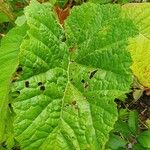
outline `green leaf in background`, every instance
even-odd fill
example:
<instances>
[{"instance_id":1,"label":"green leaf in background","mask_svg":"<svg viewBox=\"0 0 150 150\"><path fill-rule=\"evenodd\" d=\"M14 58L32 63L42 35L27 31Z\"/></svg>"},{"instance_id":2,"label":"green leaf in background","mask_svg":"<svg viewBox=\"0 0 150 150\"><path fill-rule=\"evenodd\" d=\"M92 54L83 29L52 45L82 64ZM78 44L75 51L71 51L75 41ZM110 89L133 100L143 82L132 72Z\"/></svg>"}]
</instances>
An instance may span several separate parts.
<instances>
[{"instance_id":1,"label":"green leaf in background","mask_svg":"<svg viewBox=\"0 0 150 150\"><path fill-rule=\"evenodd\" d=\"M2 12L0 12L0 23L7 22L9 21L8 17Z\"/></svg>"},{"instance_id":2,"label":"green leaf in background","mask_svg":"<svg viewBox=\"0 0 150 150\"><path fill-rule=\"evenodd\" d=\"M141 145L146 148L150 148L150 130L146 131L145 131L141 133L138 137L138 140Z\"/></svg>"},{"instance_id":3,"label":"green leaf in background","mask_svg":"<svg viewBox=\"0 0 150 150\"><path fill-rule=\"evenodd\" d=\"M134 74L138 79L141 84L146 87L150 88L150 48L150 8L150 3L144 3L140 4L127 4L123 6L123 15L127 18L128 18L132 19L139 32L139 35L133 39L130 40L129 50L131 53L133 61L133 64L131 68Z\"/></svg>"},{"instance_id":4,"label":"green leaf in background","mask_svg":"<svg viewBox=\"0 0 150 150\"><path fill-rule=\"evenodd\" d=\"M127 141L123 139L119 136L118 135L110 134L110 138L108 143L107 144L108 147L112 150L118 150L120 148L124 148L125 150L127 142Z\"/></svg>"},{"instance_id":5,"label":"green leaf in background","mask_svg":"<svg viewBox=\"0 0 150 150\"><path fill-rule=\"evenodd\" d=\"M120 119L116 122L116 123L114 127L114 130L112 131L117 132L123 135L123 137L127 138L132 134L129 128L128 124Z\"/></svg>"},{"instance_id":6,"label":"green leaf in background","mask_svg":"<svg viewBox=\"0 0 150 150\"><path fill-rule=\"evenodd\" d=\"M133 61L133 64L131 68L134 74L138 79L141 84L145 87L146 87L150 88L150 62L149 64L150 60L150 40L142 35L140 34L139 36L131 40L130 41L129 49L131 53Z\"/></svg>"},{"instance_id":7,"label":"green leaf in background","mask_svg":"<svg viewBox=\"0 0 150 150\"><path fill-rule=\"evenodd\" d=\"M141 144L137 143L133 145L133 150L150 150L145 148L141 145Z\"/></svg>"},{"instance_id":8,"label":"green leaf in background","mask_svg":"<svg viewBox=\"0 0 150 150\"><path fill-rule=\"evenodd\" d=\"M30 5L25 10L25 14L29 28L27 32L28 36L23 42L21 46L21 50L19 59L19 63L22 67L22 73L17 81L12 84L12 92L16 91L20 93L14 100L13 107L16 114L14 125L14 130L15 138L20 144L22 150L40 149L45 150L53 150L90 149L94 150L105 149L105 145L109 137L109 133L112 129L117 119L117 108L114 99L123 95L128 92L132 81L132 76L129 67L131 64L131 59L127 50L128 38L136 34L134 26L130 20L120 18L121 8L119 5L112 5L101 6L90 3L84 4L79 7L74 7L64 26L66 32L57 21L50 5L46 4L40 4L33 0Z\"/></svg>"},{"instance_id":9,"label":"green leaf in background","mask_svg":"<svg viewBox=\"0 0 150 150\"><path fill-rule=\"evenodd\" d=\"M112 3L112 0L89 0L87 1L99 4L103 4Z\"/></svg>"},{"instance_id":10,"label":"green leaf in background","mask_svg":"<svg viewBox=\"0 0 150 150\"><path fill-rule=\"evenodd\" d=\"M117 3L121 4L125 4L131 2L131 0L117 0Z\"/></svg>"},{"instance_id":11,"label":"green leaf in background","mask_svg":"<svg viewBox=\"0 0 150 150\"><path fill-rule=\"evenodd\" d=\"M138 112L136 111L130 111L129 114L128 125L130 129L132 132L133 133L136 135L137 134L138 124Z\"/></svg>"},{"instance_id":12,"label":"green leaf in background","mask_svg":"<svg viewBox=\"0 0 150 150\"><path fill-rule=\"evenodd\" d=\"M1 83L0 90L0 142L4 140L4 133L5 127L7 123L6 123L8 119L7 117L8 113L8 95L10 87L10 84L12 79L12 75L15 71L18 64L18 56L20 45L26 33L27 26L23 26L21 27L16 27L8 32L8 34L1 40L0 55L0 85Z\"/></svg>"}]
</instances>

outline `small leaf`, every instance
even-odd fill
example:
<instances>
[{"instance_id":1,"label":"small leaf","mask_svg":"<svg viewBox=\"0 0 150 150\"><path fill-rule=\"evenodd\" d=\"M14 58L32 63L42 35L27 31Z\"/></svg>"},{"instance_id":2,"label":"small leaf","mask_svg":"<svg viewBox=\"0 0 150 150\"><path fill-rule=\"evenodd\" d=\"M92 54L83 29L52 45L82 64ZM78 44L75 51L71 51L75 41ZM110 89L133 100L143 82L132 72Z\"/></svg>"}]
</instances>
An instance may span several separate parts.
<instances>
[{"instance_id":1,"label":"small leaf","mask_svg":"<svg viewBox=\"0 0 150 150\"><path fill-rule=\"evenodd\" d=\"M127 141L123 139L119 136L118 135L110 134L110 136L109 140L107 144L108 147L114 150L118 150L120 148L125 148L127 143Z\"/></svg>"},{"instance_id":2,"label":"small leaf","mask_svg":"<svg viewBox=\"0 0 150 150\"><path fill-rule=\"evenodd\" d=\"M143 90L141 89L134 89L133 94L134 101L136 101L142 96L143 92Z\"/></svg>"},{"instance_id":3,"label":"small leaf","mask_svg":"<svg viewBox=\"0 0 150 150\"><path fill-rule=\"evenodd\" d=\"M150 148L150 130L146 131L145 131L141 133L138 137L138 140L141 145L146 148Z\"/></svg>"},{"instance_id":4,"label":"small leaf","mask_svg":"<svg viewBox=\"0 0 150 150\"><path fill-rule=\"evenodd\" d=\"M124 136L122 137L128 138L130 138L128 137L132 134L127 123L121 120L121 117L116 123L114 127L114 131L113 129L114 132L118 132Z\"/></svg>"},{"instance_id":5,"label":"small leaf","mask_svg":"<svg viewBox=\"0 0 150 150\"><path fill-rule=\"evenodd\" d=\"M132 132L132 133L136 134L137 133L138 125L138 112L136 111L130 111L129 114L128 125L130 129Z\"/></svg>"}]
</instances>

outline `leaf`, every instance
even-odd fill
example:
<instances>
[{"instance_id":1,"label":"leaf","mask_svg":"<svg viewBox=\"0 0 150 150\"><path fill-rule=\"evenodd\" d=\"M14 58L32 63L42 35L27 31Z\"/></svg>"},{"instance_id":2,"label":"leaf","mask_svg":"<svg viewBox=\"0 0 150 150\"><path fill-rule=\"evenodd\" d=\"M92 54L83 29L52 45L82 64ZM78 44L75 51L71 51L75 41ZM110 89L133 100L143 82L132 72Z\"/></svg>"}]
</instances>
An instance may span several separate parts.
<instances>
[{"instance_id":1,"label":"leaf","mask_svg":"<svg viewBox=\"0 0 150 150\"><path fill-rule=\"evenodd\" d=\"M142 147L143 146L138 143L137 143L133 145L133 149L136 150L150 150L148 149L144 149L146 148Z\"/></svg>"},{"instance_id":2,"label":"leaf","mask_svg":"<svg viewBox=\"0 0 150 150\"><path fill-rule=\"evenodd\" d=\"M0 55L0 93L0 120L1 118L0 125L0 143L3 139L4 141L4 136L3 136L7 120L6 120L8 108L8 95L10 87L10 83L12 79L12 75L15 71L18 64L18 56L20 45L26 33L26 26L21 26L23 27L16 27L9 31L7 35L1 40Z\"/></svg>"},{"instance_id":3,"label":"leaf","mask_svg":"<svg viewBox=\"0 0 150 150\"><path fill-rule=\"evenodd\" d=\"M7 22L9 21L8 17L2 12L0 12L0 23Z\"/></svg>"},{"instance_id":4,"label":"leaf","mask_svg":"<svg viewBox=\"0 0 150 150\"><path fill-rule=\"evenodd\" d=\"M113 1L111 0L87 0L90 2L101 4L105 4L110 3Z\"/></svg>"},{"instance_id":5,"label":"leaf","mask_svg":"<svg viewBox=\"0 0 150 150\"><path fill-rule=\"evenodd\" d=\"M56 19L54 14L50 5L46 4L40 4L33 0L30 5L26 8L25 13L27 19L27 23L29 27L28 36L22 43L19 61L23 70L19 80L13 83L12 92L18 91L20 93L14 101L13 107L16 114L14 125L15 138L20 144L22 150L35 149L51 150L90 149L94 150L103 149L109 137L109 133L113 128L114 124L117 119L117 109L113 99L122 95L128 91L132 82L132 77L129 67L131 64L130 54L126 51L128 37L135 34L133 23L129 20L125 20L120 17L121 8L115 4L114 6L108 5L103 7L90 3L84 4L80 7L75 7L66 22L63 29Z\"/></svg>"},{"instance_id":6,"label":"leaf","mask_svg":"<svg viewBox=\"0 0 150 150\"><path fill-rule=\"evenodd\" d=\"M145 37L149 39L150 39L150 26L149 28L150 20L150 15L149 17L150 11L150 3L128 3L130 4L123 5L122 10L123 8L123 14L124 16L129 18L132 19L135 25L139 31L140 33L141 34Z\"/></svg>"},{"instance_id":7,"label":"leaf","mask_svg":"<svg viewBox=\"0 0 150 150\"><path fill-rule=\"evenodd\" d=\"M109 142L108 140L107 146L113 150L118 150L120 148L126 148L127 141L126 141L117 135L111 134L110 137Z\"/></svg>"},{"instance_id":8,"label":"leaf","mask_svg":"<svg viewBox=\"0 0 150 150\"><path fill-rule=\"evenodd\" d=\"M150 148L150 141L149 143L150 135L150 130L148 130L143 132L138 136L138 140L141 145L146 148Z\"/></svg>"},{"instance_id":9,"label":"leaf","mask_svg":"<svg viewBox=\"0 0 150 150\"><path fill-rule=\"evenodd\" d=\"M121 120L121 118L115 123L114 130L112 131L120 133L122 135L124 136L122 137L128 138L130 138L128 137L132 134L127 123Z\"/></svg>"},{"instance_id":10,"label":"leaf","mask_svg":"<svg viewBox=\"0 0 150 150\"><path fill-rule=\"evenodd\" d=\"M128 125L130 129L132 132L132 133L137 134L138 124L138 112L136 111L130 111L129 114Z\"/></svg>"},{"instance_id":11,"label":"leaf","mask_svg":"<svg viewBox=\"0 0 150 150\"><path fill-rule=\"evenodd\" d=\"M133 62L133 64L131 68L132 69L134 74L138 79L141 84L146 87L150 88L150 63L149 65L150 59L150 40L146 38L142 35L139 35L138 37L132 40L130 40L129 50L130 50L132 56Z\"/></svg>"},{"instance_id":12,"label":"leaf","mask_svg":"<svg viewBox=\"0 0 150 150\"><path fill-rule=\"evenodd\" d=\"M123 10L123 14L128 18L132 19L139 32L139 35L135 38L130 40L129 50L131 53L133 61L133 64L131 68L134 74L138 79L141 84L146 87L150 88L150 48L150 8L150 4L148 3L144 3L142 4L128 4L124 5Z\"/></svg>"}]
</instances>

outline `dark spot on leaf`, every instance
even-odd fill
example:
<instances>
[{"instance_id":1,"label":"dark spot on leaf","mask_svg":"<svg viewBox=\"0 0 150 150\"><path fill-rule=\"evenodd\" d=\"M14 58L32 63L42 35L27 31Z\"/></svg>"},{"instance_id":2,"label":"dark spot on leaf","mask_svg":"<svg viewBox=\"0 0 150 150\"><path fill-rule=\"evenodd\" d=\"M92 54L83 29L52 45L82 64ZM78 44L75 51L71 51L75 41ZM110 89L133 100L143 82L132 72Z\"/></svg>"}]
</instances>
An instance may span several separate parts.
<instances>
[{"instance_id":1,"label":"dark spot on leaf","mask_svg":"<svg viewBox=\"0 0 150 150\"><path fill-rule=\"evenodd\" d=\"M72 52L76 49L73 47L71 48L69 48L69 52Z\"/></svg>"},{"instance_id":2,"label":"dark spot on leaf","mask_svg":"<svg viewBox=\"0 0 150 150\"><path fill-rule=\"evenodd\" d=\"M5 148L7 147L6 142L7 141L5 141L1 143L2 147Z\"/></svg>"},{"instance_id":3,"label":"dark spot on leaf","mask_svg":"<svg viewBox=\"0 0 150 150\"><path fill-rule=\"evenodd\" d=\"M76 105L76 101L72 101L72 105Z\"/></svg>"},{"instance_id":4,"label":"dark spot on leaf","mask_svg":"<svg viewBox=\"0 0 150 150\"><path fill-rule=\"evenodd\" d=\"M83 79L80 81L83 83L85 83L85 80Z\"/></svg>"},{"instance_id":5,"label":"dark spot on leaf","mask_svg":"<svg viewBox=\"0 0 150 150\"><path fill-rule=\"evenodd\" d=\"M90 79L93 78L93 77L98 70L95 70L91 72L89 77Z\"/></svg>"},{"instance_id":6,"label":"dark spot on leaf","mask_svg":"<svg viewBox=\"0 0 150 150\"><path fill-rule=\"evenodd\" d=\"M13 109L12 105L11 104L11 103L8 104L10 111L10 112L14 112Z\"/></svg>"},{"instance_id":7,"label":"dark spot on leaf","mask_svg":"<svg viewBox=\"0 0 150 150\"><path fill-rule=\"evenodd\" d=\"M65 103L65 107L68 107L69 106L68 102L66 105Z\"/></svg>"},{"instance_id":8,"label":"dark spot on leaf","mask_svg":"<svg viewBox=\"0 0 150 150\"><path fill-rule=\"evenodd\" d=\"M8 105L10 107L12 107L10 102Z\"/></svg>"},{"instance_id":9,"label":"dark spot on leaf","mask_svg":"<svg viewBox=\"0 0 150 150\"><path fill-rule=\"evenodd\" d=\"M11 97L15 99L16 98L19 96L20 92L21 91L13 91L15 92L10 92Z\"/></svg>"},{"instance_id":10,"label":"dark spot on leaf","mask_svg":"<svg viewBox=\"0 0 150 150\"><path fill-rule=\"evenodd\" d=\"M18 66L17 70L15 71L18 73L22 72L23 70L21 66Z\"/></svg>"},{"instance_id":11,"label":"dark spot on leaf","mask_svg":"<svg viewBox=\"0 0 150 150\"><path fill-rule=\"evenodd\" d=\"M29 81L25 81L25 87L29 87Z\"/></svg>"},{"instance_id":12,"label":"dark spot on leaf","mask_svg":"<svg viewBox=\"0 0 150 150\"><path fill-rule=\"evenodd\" d=\"M12 83L13 82L17 81L18 77L16 76L15 75L12 79Z\"/></svg>"},{"instance_id":13,"label":"dark spot on leaf","mask_svg":"<svg viewBox=\"0 0 150 150\"><path fill-rule=\"evenodd\" d=\"M71 78L70 81L73 81L73 78Z\"/></svg>"},{"instance_id":14,"label":"dark spot on leaf","mask_svg":"<svg viewBox=\"0 0 150 150\"><path fill-rule=\"evenodd\" d=\"M42 82L38 82L38 86L39 86L43 84Z\"/></svg>"},{"instance_id":15,"label":"dark spot on leaf","mask_svg":"<svg viewBox=\"0 0 150 150\"><path fill-rule=\"evenodd\" d=\"M13 147L12 150L20 150L20 148L18 147Z\"/></svg>"},{"instance_id":16,"label":"dark spot on leaf","mask_svg":"<svg viewBox=\"0 0 150 150\"><path fill-rule=\"evenodd\" d=\"M45 90L45 86L43 84L41 87L40 85L40 90L43 91Z\"/></svg>"},{"instance_id":17,"label":"dark spot on leaf","mask_svg":"<svg viewBox=\"0 0 150 150\"><path fill-rule=\"evenodd\" d=\"M84 88L88 88L89 84L88 86L88 82L87 84L86 82Z\"/></svg>"},{"instance_id":18,"label":"dark spot on leaf","mask_svg":"<svg viewBox=\"0 0 150 150\"><path fill-rule=\"evenodd\" d=\"M63 42L67 41L66 40L66 37L64 35L61 40Z\"/></svg>"},{"instance_id":19,"label":"dark spot on leaf","mask_svg":"<svg viewBox=\"0 0 150 150\"><path fill-rule=\"evenodd\" d=\"M16 91L17 94L20 94L20 91Z\"/></svg>"},{"instance_id":20,"label":"dark spot on leaf","mask_svg":"<svg viewBox=\"0 0 150 150\"><path fill-rule=\"evenodd\" d=\"M36 70L36 67L33 67L33 70Z\"/></svg>"}]
</instances>

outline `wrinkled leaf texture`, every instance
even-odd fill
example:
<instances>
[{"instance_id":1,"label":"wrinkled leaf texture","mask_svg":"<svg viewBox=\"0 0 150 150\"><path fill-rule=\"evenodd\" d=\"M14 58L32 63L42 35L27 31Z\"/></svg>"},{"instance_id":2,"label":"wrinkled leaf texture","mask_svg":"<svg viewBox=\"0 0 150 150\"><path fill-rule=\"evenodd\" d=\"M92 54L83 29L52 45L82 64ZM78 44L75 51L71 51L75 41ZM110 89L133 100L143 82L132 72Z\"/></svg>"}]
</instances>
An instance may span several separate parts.
<instances>
[{"instance_id":1,"label":"wrinkled leaf texture","mask_svg":"<svg viewBox=\"0 0 150 150\"><path fill-rule=\"evenodd\" d=\"M12 77L12 75L15 71L18 64L18 55L20 46L23 39L26 33L27 27L25 24L24 26L18 27L16 27L9 31L7 35L1 40L0 53L0 143L3 139L4 141L4 133L7 120L8 110L8 94L10 89L10 85Z\"/></svg>"},{"instance_id":2,"label":"wrinkled leaf texture","mask_svg":"<svg viewBox=\"0 0 150 150\"><path fill-rule=\"evenodd\" d=\"M129 48L128 48L131 53L132 58L133 60L133 64L131 68L134 74L142 85L148 88L150 88L150 3L145 3L141 4L127 4L123 6L123 15L127 18L128 18L132 19L135 25L138 30L139 34L134 38L130 40Z\"/></svg>"},{"instance_id":3,"label":"wrinkled leaf texture","mask_svg":"<svg viewBox=\"0 0 150 150\"><path fill-rule=\"evenodd\" d=\"M117 119L117 109L113 99L121 96L129 90L132 79L131 73L129 68L131 64L131 58L127 51L128 37L136 34L134 28L133 24L130 20L120 18L121 8L117 5L110 5L102 6L90 3L84 4L82 6L73 8L71 14L65 22L64 29L58 22L56 15L49 4L40 4L33 0L30 5L25 10L25 14L29 28L27 33L28 37L22 42L19 62L23 69L20 79L13 84L12 88L12 92L19 91L20 95L14 101L13 106L16 116L14 123L14 132L16 140L20 143L21 149L26 150L34 150L38 149L57 150L87 149L98 150L104 148L109 136L109 132L113 129L114 124Z\"/></svg>"}]
</instances>

